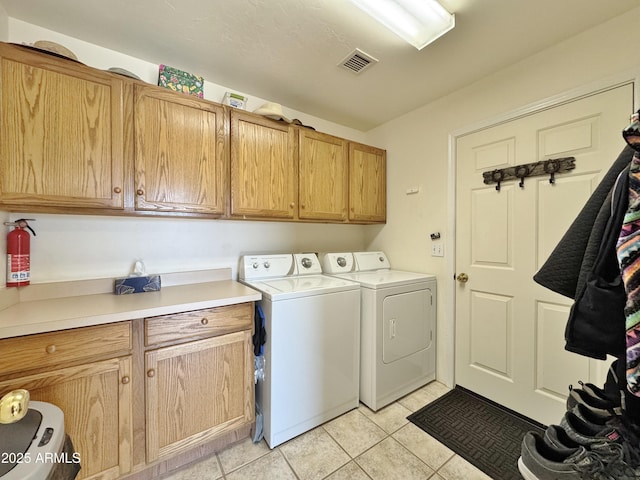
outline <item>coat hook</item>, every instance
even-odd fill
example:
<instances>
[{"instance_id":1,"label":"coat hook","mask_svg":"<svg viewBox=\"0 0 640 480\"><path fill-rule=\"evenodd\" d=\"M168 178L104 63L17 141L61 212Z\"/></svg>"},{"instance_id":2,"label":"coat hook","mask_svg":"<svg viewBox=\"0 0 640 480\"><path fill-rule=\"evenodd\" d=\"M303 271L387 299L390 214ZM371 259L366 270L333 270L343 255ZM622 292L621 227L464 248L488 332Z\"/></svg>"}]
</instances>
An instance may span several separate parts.
<instances>
[{"instance_id":1,"label":"coat hook","mask_svg":"<svg viewBox=\"0 0 640 480\"><path fill-rule=\"evenodd\" d=\"M530 172L529 167L526 165L522 165L517 167L515 173L516 177L520 178L520 180L519 184L520 188L524 188L524 178L528 176Z\"/></svg>"},{"instance_id":2,"label":"coat hook","mask_svg":"<svg viewBox=\"0 0 640 480\"><path fill-rule=\"evenodd\" d=\"M549 175L549 183L555 184L555 174L564 173L574 169L576 160L575 157L564 157L554 159L542 160L532 163L486 171L482 173L483 179L483 183L487 185L494 183L496 184L496 190L500 191L501 187L501 183L518 178L520 188L524 188L524 179L530 176Z\"/></svg>"},{"instance_id":3,"label":"coat hook","mask_svg":"<svg viewBox=\"0 0 640 480\"><path fill-rule=\"evenodd\" d=\"M560 165L558 161L556 160L549 160L544 163L544 170L545 172L550 174L549 183L551 184L555 184L555 173L560 169Z\"/></svg>"},{"instance_id":4,"label":"coat hook","mask_svg":"<svg viewBox=\"0 0 640 480\"><path fill-rule=\"evenodd\" d=\"M494 170L492 173L492 180L497 183L496 184L496 188L495 186L496 191L500 191L500 186L501 182L504 178L504 171L502 170Z\"/></svg>"}]
</instances>

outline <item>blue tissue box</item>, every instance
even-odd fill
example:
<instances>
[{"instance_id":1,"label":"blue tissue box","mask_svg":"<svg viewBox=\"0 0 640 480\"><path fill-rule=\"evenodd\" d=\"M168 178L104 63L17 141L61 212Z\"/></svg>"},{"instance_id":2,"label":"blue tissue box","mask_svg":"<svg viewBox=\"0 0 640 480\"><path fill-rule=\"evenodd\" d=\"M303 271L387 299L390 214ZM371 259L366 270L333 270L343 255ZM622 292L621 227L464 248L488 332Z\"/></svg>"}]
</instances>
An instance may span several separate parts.
<instances>
[{"instance_id":1,"label":"blue tissue box","mask_svg":"<svg viewBox=\"0 0 640 480\"><path fill-rule=\"evenodd\" d=\"M114 286L114 294L118 295L148 292L159 291L161 288L161 280L160 275L151 275L149 276L140 276L115 279Z\"/></svg>"}]
</instances>

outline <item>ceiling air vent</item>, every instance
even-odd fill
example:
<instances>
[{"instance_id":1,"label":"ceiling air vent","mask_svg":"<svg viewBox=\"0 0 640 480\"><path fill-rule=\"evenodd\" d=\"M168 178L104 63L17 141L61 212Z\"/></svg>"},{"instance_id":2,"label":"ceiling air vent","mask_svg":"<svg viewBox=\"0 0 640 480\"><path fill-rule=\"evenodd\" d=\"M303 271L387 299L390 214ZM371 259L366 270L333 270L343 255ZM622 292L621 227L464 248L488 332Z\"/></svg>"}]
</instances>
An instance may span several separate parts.
<instances>
[{"instance_id":1,"label":"ceiling air vent","mask_svg":"<svg viewBox=\"0 0 640 480\"><path fill-rule=\"evenodd\" d=\"M358 49L356 49L338 64L340 66L356 74L358 74L378 62L378 60L362 51Z\"/></svg>"}]
</instances>

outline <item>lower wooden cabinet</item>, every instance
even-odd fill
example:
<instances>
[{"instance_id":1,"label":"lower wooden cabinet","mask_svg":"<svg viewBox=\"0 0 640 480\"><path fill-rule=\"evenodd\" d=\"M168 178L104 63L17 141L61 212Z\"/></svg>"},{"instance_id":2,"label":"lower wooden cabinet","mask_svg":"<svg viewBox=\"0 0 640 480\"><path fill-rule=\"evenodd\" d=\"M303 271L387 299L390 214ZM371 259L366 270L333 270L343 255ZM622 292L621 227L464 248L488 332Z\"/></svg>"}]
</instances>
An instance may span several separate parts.
<instances>
[{"instance_id":1,"label":"lower wooden cabinet","mask_svg":"<svg viewBox=\"0 0 640 480\"><path fill-rule=\"evenodd\" d=\"M72 440L75 450L79 454L81 469L76 479L97 479L106 480L115 479L130 472L132 455L132 419L131 356L112 359L47 371L6 381L0 382L0 395L19 387L29 390L31 399L51 403L63 409L65 421L65 430Z\"/></svg>"},{"instance_id":2,"label":"lower wooden cabinet","mask_svg":"<svg viewBox=\"0 0 640 480\"><path fill-rule=\"evenodd\" d=\"M182 313L0 340L0 350L8 361L0 363L0 396L14 389L23 388L29 390L32 400L48 402L61 408L65 417L65 429L80 457L81 469L76 479L107 480L122 478L148 479L155 478L172 468L247 436L255 418L253 347L253 302Z\"/></svg>"},{"instance_id":3,"label":"lower wooden cabinet","mask_svg":"<svg viewBox=\"0 0 640 480\"><path fill-rule=\"evenodd\" d=\"M146 428L147 462L165 459L185 449L251 422L254 417L251 331L244 331L150 351L145 354L147 423Z\"/></svg>"}]
</instances>

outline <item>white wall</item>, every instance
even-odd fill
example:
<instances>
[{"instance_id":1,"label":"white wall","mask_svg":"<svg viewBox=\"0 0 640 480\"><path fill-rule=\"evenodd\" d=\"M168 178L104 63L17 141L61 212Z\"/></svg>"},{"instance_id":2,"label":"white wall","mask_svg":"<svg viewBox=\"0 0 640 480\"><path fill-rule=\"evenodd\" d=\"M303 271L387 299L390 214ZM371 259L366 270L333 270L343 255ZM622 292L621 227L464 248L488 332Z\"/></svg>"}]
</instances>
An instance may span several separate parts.
<instances>
[{"instance_id":1,"label":"white wall","mask_svg":"<svg viewBox=\"0 0 640 480\"><path fill-rule=\"evenodd\" d=\"M454 331L452 306L455 287L450 263L453 258L449 242L453 241L449 228L452 206L448 201L450 193L448 174L448 141L451 133L477 123L623 72L625 75L634 69L640 70L640 58L627 48L633 43L633 32L640 22L640 7L629 13L581 34L439 100L368 132L366 142L384 145L388 153L388 175L387 224L383 227L367 227L366 242L369 249L385 249L394 267L435 273L438 278L438 378L449 382L453 377L453 340ZM446 248L444 258L431 257L429 233L441 232ZM406 188L420 185L420 194L405 195ZM621 119L621 131L628 119ZM621 136L621 149L625 146Z\"/></svg>"},{"instance_id":2,"label":"white wall","mask_svg":"<svg viewBox=\"0 0 640 480\"><path fill-rule=\"evenodd\" d=\"M344 251L364 249L364 227L357 225L336 225L271 222L138 218L62 215L46 215L35 213L8 214L0 211L0 221L14 220L20 218L36 218L33 227L37 234L32 240L32 284L77 279L122 276L128 274L136 258L144 260L148 272L153 273L224 267L232 267L235 276L239 256L245 253L273 253L303 251ZM38 40L48 40L57 42L72 50L83 63L101 69L117 66L135 73L147 82L157 84L159 66L14 19L9 18L7 40L14 43L32 43ZM365 133L283 107L284 113L324 132L359 142L365 141ZM220 103L226 91L233 89L207 82L205 78L204 97ZM246 92L240 92L250 97L247 110L253 110L266 101ZM1 287L6 285L5 262L0 265ZM0 252L6 252L5 234L0 237ZM3 20L0 10L0 39L2 35Z\"/></svg>"},{"instance_id":3,"label":"white wall","mask_svg":"<svg viewBox=\"0 0 640 480\"><path fill-rule=\"evenodd\" d=\"M4 8L0 3L0 41L4 41L7 40L8 36L8 16Z\"/></svg>"},{"instance_id":4,"label":"white wall","mask_svg":"<svg viewBox=\"0 0 640 480\"><path fill-rule=\"evenodd\" d=\"M35 218L37 222L31 224L37 235L31 239L31 272L34 283L90 278L126 276L136 259L142 259L149 273L157 273L231 267L236 274L239 256L248 253L274 253L308 251L340 251L364 247L362 227L353 225L327 225L323 224L303 225L294 223L184 219L56 215L32 214L11 214L11 218Z\"/></svg>"}]
</instances>

